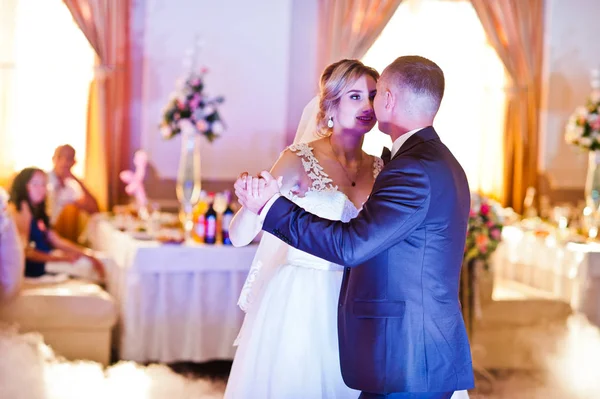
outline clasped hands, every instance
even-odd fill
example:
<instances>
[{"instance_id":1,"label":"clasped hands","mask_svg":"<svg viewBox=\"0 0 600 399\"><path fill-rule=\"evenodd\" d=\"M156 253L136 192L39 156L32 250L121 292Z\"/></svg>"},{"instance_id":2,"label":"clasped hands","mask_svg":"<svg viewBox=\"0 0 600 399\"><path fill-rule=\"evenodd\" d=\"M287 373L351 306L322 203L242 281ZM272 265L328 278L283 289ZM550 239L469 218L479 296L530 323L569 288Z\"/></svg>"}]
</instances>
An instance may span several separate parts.
<instances>
[{"instance_id":1,"label":"clasped hands","mask_svg":"<svg viewBox=\"0 0 600 399\"><path fill-rule=\"evenodd\" d=\"M275 179L268 171L263 171L257 176L250 176L247 172L243 172L238 178L234 184L234 190L240 204L255 214L259 214L262 209L273 196L279 194L282 183L282 177Z\"/></svg>"}]
</instances>

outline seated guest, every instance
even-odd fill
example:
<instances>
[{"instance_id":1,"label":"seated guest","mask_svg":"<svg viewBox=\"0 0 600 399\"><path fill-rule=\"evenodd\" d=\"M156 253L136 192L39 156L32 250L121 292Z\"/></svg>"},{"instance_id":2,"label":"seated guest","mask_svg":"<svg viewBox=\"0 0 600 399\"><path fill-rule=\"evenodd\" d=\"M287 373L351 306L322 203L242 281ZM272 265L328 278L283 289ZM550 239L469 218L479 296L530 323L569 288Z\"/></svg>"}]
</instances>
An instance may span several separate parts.
<instances>
[{"instance_id":1,"label":"seated guest","mask_svg":"<svg viewBox=\"0 0 600 399\"><path fill-rule=\"evenodd\" d=\"M48 173L48 209L51 225L55 224L66 206L72 204L78 209L82 210L90 214L97 212L99 209L97 201L80 180L74 176L71 170L76 161L75 156L75 149L69 145L62 145L57 147L52 158L53 162L53 170Z\"/></svg>"},{"instance_id":2,"label":"seated guest","mask_svg":"<svg viewBox=\"0 0 600 399\"><path fill-rule=\"evenodd\" d=\"M36 168L25 168L14 178L10 193L10 209L13 213L17 228L24 243L29 243L25 247L25 277L39 277L49 272L64 272L76 276L81 276L93 279L104 279L104 266L89 250L79 246L63 238L51 228L49 217L46 212L47 176L45 172Z\"/></svg>"}]
</instances>

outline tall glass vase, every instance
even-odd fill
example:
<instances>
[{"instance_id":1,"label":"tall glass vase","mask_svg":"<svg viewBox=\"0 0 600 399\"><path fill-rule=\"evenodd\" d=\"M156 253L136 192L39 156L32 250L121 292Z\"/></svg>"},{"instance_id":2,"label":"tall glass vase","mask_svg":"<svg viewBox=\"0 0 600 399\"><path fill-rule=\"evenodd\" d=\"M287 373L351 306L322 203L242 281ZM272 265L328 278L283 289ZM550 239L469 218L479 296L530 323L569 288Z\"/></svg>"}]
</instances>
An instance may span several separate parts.
<instances>
[{"instance_id":1,"label":"tall glass vase","mask_svg":"<svg viewBox=\"0 0 600 399\"><path fill-rule=\"evenodd\" d=\"M201 174L200 151L200 143L201 137L194 125L189 120L183 120L180 122L181 134L181 151L177 179L176 191L177 197L180 203L180 218L184 229L186 241L191 239L191 232L193 228L193 220L192 215L194 206L198 203L201 190Z\"/></svg>"},{"instance_id":2,"label":"tall glass vase","mask_svg":"<svg viewBox=\"0 0 600 399\"><path fill-rule=\"evenodd\" d=\"M585 194L586 206L590 207L594 213L598 212L600 204L600 151L590 151L589 154L588 166L585 189Z\"/></svg>"}]
</instances>

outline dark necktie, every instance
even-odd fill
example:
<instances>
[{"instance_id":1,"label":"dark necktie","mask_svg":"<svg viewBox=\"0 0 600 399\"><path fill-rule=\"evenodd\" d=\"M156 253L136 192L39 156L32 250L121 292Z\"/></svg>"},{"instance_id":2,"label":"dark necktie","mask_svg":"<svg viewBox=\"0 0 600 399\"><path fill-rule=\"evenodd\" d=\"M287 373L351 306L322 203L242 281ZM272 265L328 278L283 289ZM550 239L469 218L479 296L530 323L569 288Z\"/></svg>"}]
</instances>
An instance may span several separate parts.
<instances>
[{"instance_id":1,"label":"dark necktie","mask_svg":"<svg viewBox=\"0 0 600 399\"><path fill-rule=\"evenodd\" d=\"M382 161L383 159L384 165L388 163L391 159L391 150L384 146L381 156Z\"/></svg>"}]
</instances>

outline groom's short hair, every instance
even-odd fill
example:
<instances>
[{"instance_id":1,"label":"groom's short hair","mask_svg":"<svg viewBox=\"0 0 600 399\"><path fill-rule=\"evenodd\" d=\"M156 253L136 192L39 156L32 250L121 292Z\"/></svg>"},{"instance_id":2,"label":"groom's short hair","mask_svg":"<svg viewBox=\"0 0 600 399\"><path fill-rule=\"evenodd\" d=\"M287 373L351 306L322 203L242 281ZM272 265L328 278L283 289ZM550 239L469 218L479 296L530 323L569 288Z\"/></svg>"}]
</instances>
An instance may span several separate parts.
<instances>
[{"instance_id":1,"label":"groom's short hair","mask_svg":"<svg viewBox=\"0 0 600 399\"><path fill-rule=\"evenodd\" d=\"M434 113L438 111L445 89L445 80L443 71L436 63L426 58L419 56L401 56L392 62L385 70L382 76L388 85L400 88L405 88L420 96L424 96L429 97L431 106Z\"/></svg>"}]
</instances>

